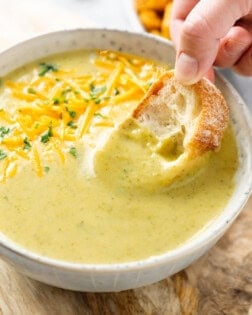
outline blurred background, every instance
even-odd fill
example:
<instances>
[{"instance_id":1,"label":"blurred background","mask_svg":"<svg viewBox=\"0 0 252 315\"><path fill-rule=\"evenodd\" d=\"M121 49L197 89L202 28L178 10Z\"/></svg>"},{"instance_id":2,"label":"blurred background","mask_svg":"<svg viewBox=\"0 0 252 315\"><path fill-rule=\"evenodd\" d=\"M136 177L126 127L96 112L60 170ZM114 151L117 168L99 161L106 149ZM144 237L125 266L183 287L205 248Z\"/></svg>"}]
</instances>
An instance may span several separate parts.
<instances>
[{"instance_id":1,"label":"blurred background","mask_svg":"<svg viewBox=\"0 0 252 315\"><path fill-rule=\"evenodd\" d=\"M134 31L141 32L148 31L159 36L164 36L169 37L169 28L168 28L170 8L167 3L172 4L172 0L160 1L167 4L157 8L158 1L147 1L155 7L140 7L143 1L133 0L42 0L7 0L0 0L0 51L18 42L41 33L62 29L85 27L106 27ZM242 77L229 70L220 70L234 85L252 111L252 78Z\"/></svg>"}]
</instances>

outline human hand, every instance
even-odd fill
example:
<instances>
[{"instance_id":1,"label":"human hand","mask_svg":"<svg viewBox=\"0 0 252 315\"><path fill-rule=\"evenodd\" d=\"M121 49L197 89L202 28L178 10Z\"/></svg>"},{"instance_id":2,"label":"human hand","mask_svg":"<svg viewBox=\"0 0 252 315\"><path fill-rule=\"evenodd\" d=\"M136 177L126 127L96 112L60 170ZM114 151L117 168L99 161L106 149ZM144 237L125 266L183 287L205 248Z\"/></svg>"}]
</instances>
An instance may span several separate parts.
<instances>
[{"instance_id":1,"label":"human hand","mask_svg":"<svg viewBox=\"0 0 252 315\"><path fill-rule=\"evenodd\" d=\"M223 67L232 67L238 72L244 75L252 75L252 0L174 0L174 5L171 24L171 33L173 41L177 50L177 54L175 68L175 74L179 80L186 84L191 84L196 82L205 76L214 81L214 76L212 66L215 65Z\"/></svg>"}]
</instances>

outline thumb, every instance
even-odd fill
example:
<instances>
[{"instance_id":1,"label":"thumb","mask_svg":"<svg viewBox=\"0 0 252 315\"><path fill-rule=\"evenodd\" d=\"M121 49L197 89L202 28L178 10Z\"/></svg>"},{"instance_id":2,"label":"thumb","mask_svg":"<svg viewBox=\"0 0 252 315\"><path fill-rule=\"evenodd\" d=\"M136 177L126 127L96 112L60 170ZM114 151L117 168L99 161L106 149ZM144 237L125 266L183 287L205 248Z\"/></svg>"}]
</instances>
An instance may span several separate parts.
<instances>
[{"instance_id":1,"label":"thumb","mask_svg":"<svg viewBox=\"0 0 252 315\"><path fill-rule=\"evenodd\" d=\"M213 64L218 52L220 39L225 36L236 21L250 12L251 8L251 0L211 0L201 0L195 6L185 20L182 29L178 46L176 63L175 66L175 76L181 81L186 84L191 84L200 80L207 71Z\"/></svg>"}]
</instances>

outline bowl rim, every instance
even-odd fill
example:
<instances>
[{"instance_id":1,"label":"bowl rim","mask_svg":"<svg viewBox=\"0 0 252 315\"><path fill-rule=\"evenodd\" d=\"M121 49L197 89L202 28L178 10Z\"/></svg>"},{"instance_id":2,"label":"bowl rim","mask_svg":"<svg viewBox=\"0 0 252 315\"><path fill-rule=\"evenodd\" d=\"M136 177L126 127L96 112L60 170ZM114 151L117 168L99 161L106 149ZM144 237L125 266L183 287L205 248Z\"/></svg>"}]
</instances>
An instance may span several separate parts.
<instances>
[{"instance_id":1,"label":"bowl rim","mask_svg":"<svg viewBox=\"0 0 252 315\"><path fill-rule=\"evenodd\" d=\"M217 217L213 219L214 223L213 228L210 228L213 222L210 222L204 229L199 231L190 239L176 248L158 255L154 255L144 259L120 263L102 264L81 263L61 260L44 256L23 247L0 232L0 256L1 254L1 247L7 251L25 260L29 260L50 267L59 268L73 272L90 272L94 271L99 273L114 272L127 272L142 269L146 269L161 265L171 261L175 261L194 253L194 251L203 248L208 244L215 241L226 229L231 224L241 211L249 197L252 189L252 176L246 181L245 188L239 199L228 212L224 217L224 211L220 213ZM67 33L82 32L111 32L123 34L123 36L131 36L148 38L165 44L171 47L171 43L165 39L157 37L151 34L133 32L125 30L120 30L108 28L76 28L51 32L47 32L24 41L22 41L1 52L0 56L11 53L13 49L19 49L35 40L41 39L49 36L63 35ZM217 76L232 92L234 98L238 100L243 112L249 131L250 144L252 142L252 121L250 112L239 94L231 84L223 76L218 73ZM250 170L252 170L252 161L250 161ZM252 144L249 151L252 155Z\"/></svg>"}]
</instances>

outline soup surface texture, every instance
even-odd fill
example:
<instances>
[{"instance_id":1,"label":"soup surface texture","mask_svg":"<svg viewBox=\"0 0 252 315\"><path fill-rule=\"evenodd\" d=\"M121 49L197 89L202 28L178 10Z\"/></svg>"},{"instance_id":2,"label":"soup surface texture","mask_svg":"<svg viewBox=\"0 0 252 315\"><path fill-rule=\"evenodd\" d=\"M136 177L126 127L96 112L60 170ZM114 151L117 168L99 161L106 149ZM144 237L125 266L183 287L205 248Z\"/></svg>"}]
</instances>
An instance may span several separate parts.
<instances>
[{"instance_id":1,"label":"soup surface texture","mask_svg":"<svg viewBox=\"0 0 252 315\"><path fill-rule=\"evenodd\" d=\"M133 261L160 254L180 246L209 224L219 215L227 203L234 189L234 177L238 163L237 147L231 126L226 131L220 150L211 154L206 165L190 179L176 183L165 190L155 190L140 188L132 183L132 179L146 177L146 170L155 172L155 161L148 147L144 145L144 140L129 144L124 138L118 142L117 136L115 150L110 152L110 146L105 145L112 132L130 115L153 81L168 69L163 65L134 56L108 51L80 51L51 57L26 66L1 79L0 99L0 231L10 239L24 247L45 256L68 261L88 263L109 263ZM143 163L143 156L146 163L150 160L150 169ZM99 158L103 152L107 159ZM127 161L128 157L135 162Z\"/></svg>"}]
</instances>

